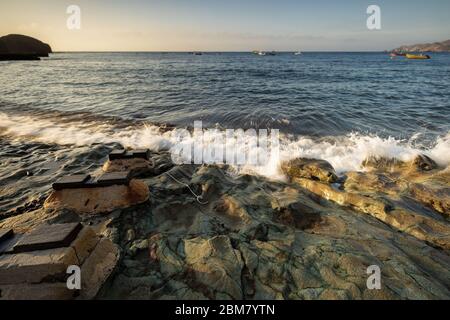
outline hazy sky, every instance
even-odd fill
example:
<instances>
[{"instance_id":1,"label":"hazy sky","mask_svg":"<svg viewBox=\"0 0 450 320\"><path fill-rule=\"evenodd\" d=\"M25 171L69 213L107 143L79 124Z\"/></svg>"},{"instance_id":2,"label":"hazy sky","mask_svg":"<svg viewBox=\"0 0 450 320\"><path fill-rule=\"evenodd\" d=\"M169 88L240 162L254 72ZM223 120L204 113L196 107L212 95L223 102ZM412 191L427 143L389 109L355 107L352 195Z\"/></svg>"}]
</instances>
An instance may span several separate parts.
<instances>
[{"instance_id":1,"label":"hazy sky","mask_svg":"<svg viewBox=\"0 0 450 320\"><path fill-rule=\"evenodd\" d=\"M450 39L450 1L446 0L233 0L129 0L125 1L113 0L0 0L0 35L19 33L34 36L50 44L54 51L247 51L255 49L266 50L317 50L358 51L391 49L400 45ZM372 4L380 5L382 15L382 31L369 31L366 26L366 8ZM67 30L67 7L73 4L81 8L81 30Z\"/></svg>"}]
</instances>

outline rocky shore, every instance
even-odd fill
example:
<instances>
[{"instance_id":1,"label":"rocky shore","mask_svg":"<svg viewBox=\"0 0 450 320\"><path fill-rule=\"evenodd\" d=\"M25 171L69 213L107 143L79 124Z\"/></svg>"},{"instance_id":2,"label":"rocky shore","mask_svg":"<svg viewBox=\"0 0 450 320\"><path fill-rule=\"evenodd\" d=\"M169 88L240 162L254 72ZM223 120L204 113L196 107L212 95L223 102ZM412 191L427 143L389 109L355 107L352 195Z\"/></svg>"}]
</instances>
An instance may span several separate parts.
<instances>
[{"instance_id":1,"label":"rocky shore","mask_svg":"<svg viewBox=\"0 0 450 320\"><path fill-rule=\"evenodd\" d=\"M28 36L15 34L11 34L1 37L0 38L0 61L11 60L40 60L41 57L48 57L52 51L51 47L47 44L37 39Z\"/></svg>"},{"instance_id":2,"label":"rocky shore","mask_svg":"<svg viewBox=\"0 0 450 320\"><path fill-rule=\"evenodd\" d=\"M149 161L109 161L103 166L104 171L132 170L137 182L148 186L150 196L136 203L124 196L124 202L99 210L91 202L106 203L119 193L92 194L90 200L80 205L89 208L84 210L55 201L55 192L44 202L36 203L19 214L0 219L0 229L25 233L33 230L43 223L56 224L79 222L92 229L99 238L110 242L118 253L109 258L110 264L102 269L91 265L90 272L92 278L102 279L96 290L79 298L118 299L450 299L450 170L439 167L431 158L421 155L409 162L380 158L368 158L362 163L364 170L339 176L328 162L318 159L297 159L284 163L280 169L287 175L287 182L271 181L259 176L233 175L227 166L173 165L167 152L153 152ZM367 289L367 267L378 265L381 271L381 290ZM103 278L106 267L113 271ZM0 254L0 274L3 258Z\"/></svg>"}]
</instances>

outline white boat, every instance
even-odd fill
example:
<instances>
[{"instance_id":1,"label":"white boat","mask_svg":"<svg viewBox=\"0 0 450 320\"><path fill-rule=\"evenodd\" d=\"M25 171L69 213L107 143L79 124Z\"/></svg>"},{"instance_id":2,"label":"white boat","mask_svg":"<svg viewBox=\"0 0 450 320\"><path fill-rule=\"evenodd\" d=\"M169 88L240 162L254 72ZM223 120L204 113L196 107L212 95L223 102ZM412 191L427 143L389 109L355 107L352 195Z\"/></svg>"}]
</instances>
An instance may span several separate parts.
<instances>
[{"instance_id":1,"label":"white boat","mask_svg":"<svg viewBox=\"0 0 450 320\"><path fill-rule=\"evenodd\" d=\"M261 56L275 56L276 54L276 52L274 51L269 51L269 52L258 50L253 51L254 54Z\"/></svg>"},{"instance_id":2,"label":"white boat","mask_svg":"<svg viewBox=\"0 0 450 320\"><path fill-rule=\"evenodd\" d=\"M300 51L296 51L298 52L294 52L294 55L302 55L302 52Z\"/></svg>"}]
</instances>

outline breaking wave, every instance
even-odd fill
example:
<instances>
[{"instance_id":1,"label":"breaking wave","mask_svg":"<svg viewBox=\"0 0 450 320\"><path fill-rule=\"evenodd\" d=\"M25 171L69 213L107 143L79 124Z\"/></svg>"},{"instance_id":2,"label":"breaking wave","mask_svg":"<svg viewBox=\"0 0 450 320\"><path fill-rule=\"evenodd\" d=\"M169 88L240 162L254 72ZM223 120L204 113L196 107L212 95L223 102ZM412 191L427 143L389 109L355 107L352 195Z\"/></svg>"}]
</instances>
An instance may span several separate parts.
<instances>
[{"instance_id":1,"label":"breaking wave","mask_svg":"<svg viewBox=\"0 0 450 320\"><path fill-rule=\"evenodd\" d=\"M428 155L440 165L446 167L450 164L450 131L444 136L438 137L432 145L424 146L419 144L417 135L407 140L400 140L392 137L384 138L374 135L366 135L355 133L337 137L314 138L301 136L280 135L280 156L275 159L270 159L265 166L243 166L238 168L239 172L259 174L271 178L282 178L278 169L280 161L287 160L297 157L319 158L329 161L339 173L354 170L361 170L361 163L367 156L379 156L395 158L406 161L421 153ZM82 116L77 120L65 121L52 116L40 117L25 115L12 115L0 112L0 135L12 140L31 141L49 144L84 146L96 144L106 144L119 143L125 147L136 148L149 148L156 151L169 150L176 141L174 130L162 130L158 125L142 124L134 124L118 126L104 121L85 120Z\"/></svg>"}]
</instances>

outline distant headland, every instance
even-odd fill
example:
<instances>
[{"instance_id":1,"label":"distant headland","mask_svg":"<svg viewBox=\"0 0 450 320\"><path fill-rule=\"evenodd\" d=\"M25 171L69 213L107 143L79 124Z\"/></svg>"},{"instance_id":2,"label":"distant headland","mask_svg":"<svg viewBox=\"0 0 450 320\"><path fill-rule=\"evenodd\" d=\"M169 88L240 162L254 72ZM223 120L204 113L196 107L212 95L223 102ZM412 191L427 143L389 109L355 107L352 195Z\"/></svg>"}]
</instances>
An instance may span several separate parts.
<instances>
[{"instance_id":1,"label":"distant headland","mask_svg":"<svg viewBox=\"0 0 450 320\"><path fill-rule=\"evenodd\" d=\"M450 52L450 40L446 40L446 41L430 43L423 44L407 45L403 45L391 51L395 52Z\"/></svg>"},{"instance_id":2,"label":"distant headland","mask_svg":"<svg viewBox=\"0 0 450 320\"><path fill-rule=\"evenodd\" d=\"M47 44L37 39L28 36L16 34L12 34L0 37L0 60L38 60L42 57L47 57L52 51L51 47Z\"/></svg>"}]
</instances>

